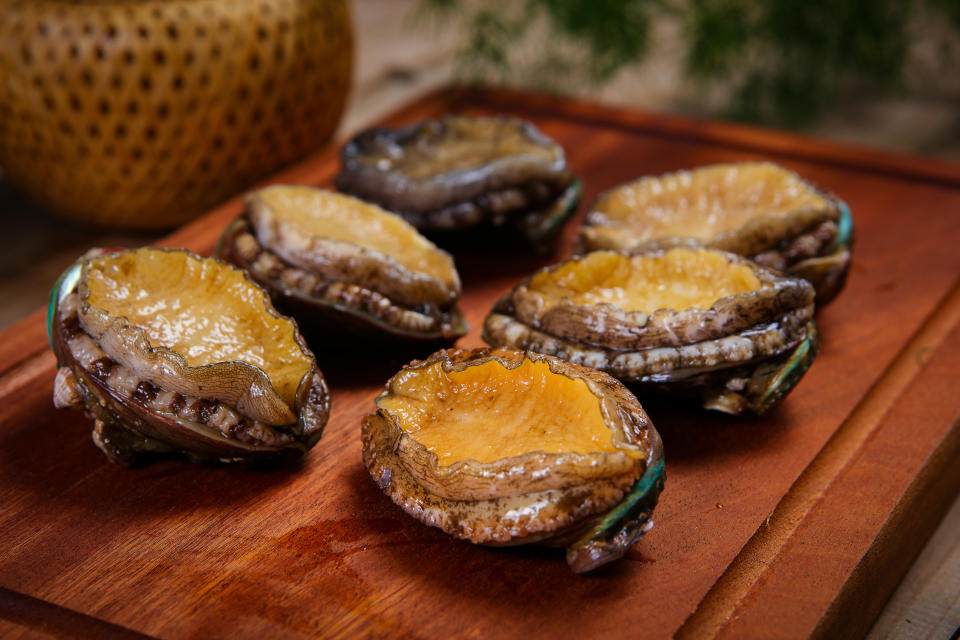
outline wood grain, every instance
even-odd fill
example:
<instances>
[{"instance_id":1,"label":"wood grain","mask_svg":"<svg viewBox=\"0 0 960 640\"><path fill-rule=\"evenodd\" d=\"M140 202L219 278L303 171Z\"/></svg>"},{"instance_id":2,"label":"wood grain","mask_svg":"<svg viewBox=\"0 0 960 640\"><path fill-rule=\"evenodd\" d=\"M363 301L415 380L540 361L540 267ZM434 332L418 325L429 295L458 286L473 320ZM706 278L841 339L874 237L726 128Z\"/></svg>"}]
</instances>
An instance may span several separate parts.
<instances>
[{"instance_id":1,"label":"wood grain","mask_svg":"<svg viewBox=\"0 0 960 640\"><path fill-rule=\"evenodd\" d=\"M904 572L920 548L917 543L930 535L934 517L917 518L917 513L932 509L934 516L945 511L954 495L951 488L960 483L960 469L953 462L960 453L960 430L955 429L956 409L940 401L960 384L953 357L960 345L960 285L951 294L912 339L816 457L681 629L678 638L743 636L744 627L751 629L750 621L739 611L757 590L780 590L769 597L784 599L783 610L790 612L776 619L781 635L815 623L817 637L853 637L852 631L864 632L896 583L877 589L877 581ZM932 441L940 443L924 471L916 477L891 478L886 475L896 471L905 448ZM844 545L837 535L857 536L856 528L877 530L875 545L895 551L882 560L902 565L899 572L877 565L877 554L862 558L857 545ZM898 481L902 499L892 514L859 497L869 494L870 483ZM910 439L904 439L899 419L923 415L923 423L915 425ZM916 518L910 537L901 534L904 518ZM883 436L890 439L886 450L874 451ZM815 583L797 578L809 578L811 566L821 579ZM824 589L823 581L836 580L836 591ZM826 616L822 612L823 601L830 605ZM824 571L826 563L834 565L830 571ZM776 564L783 565L775 572L770 569ZM768 634L770 622L761 627Z\"/></svg>"},{"instance_id":2,"label":"wood grain","mask_svg":"<svg viewBox=\"0 0 960 640\"><path fill-rule=\"evenodd\" d=\"M5 630L4 621L26 627L30 632L42 637L73 638L80 640L144 640L150 637L86 615L57 606L35 598L0 588L0 634Z\"/></svg>"},{"instance_id":3,"label":"wood grain","mask_svg":"<svg viewBox=\"0 0 960 640\"><path fill-rule=\"evenodd\" d=\"M960 272L960 168L945 163L920 161L719 123L697 123L519 93L474 91L433 94L388 118L395 125L455 110L474 114L504 112L531 119L566 148L572 166L583 178L587 203L601 190L635 177L716 162L771 158L841 196L852 207L857 228L854 265L847 289L817 317L824 345L813 367L786 401L762 418L730 418L658 398L641 398L663 437L667 454L667 484L651 531L620 564L590 577L572 575L555 549L488 549L456 541L407 517L372 485L359 460L359 423L382 384L403 362L402 357L346 358L324 352L325 335L310 339L333 390L333 413L323 439L296 469L252 471L166 460L133 471L110 465L89 441L89 424L78 414L51 408L53 369L39 311L2 335L0 360L0 586L123 628L161 637L370 636L389 637L577 635L671 637L848 637L863 633L960 486L954 461L960 450L956 362L960 353L957 276ZM473 329L460 345L480 345L479 325L495 299L532 269L553 259L510 253L488 240L454 249L465 292L462 306ZM163 241L210 253L220 230L240 209L234 199ZM338 167L336 149L326 149L271 181L328 185ZM569 247L575 225L569 226L560 255Z\"/></svg>"}]
</instances>

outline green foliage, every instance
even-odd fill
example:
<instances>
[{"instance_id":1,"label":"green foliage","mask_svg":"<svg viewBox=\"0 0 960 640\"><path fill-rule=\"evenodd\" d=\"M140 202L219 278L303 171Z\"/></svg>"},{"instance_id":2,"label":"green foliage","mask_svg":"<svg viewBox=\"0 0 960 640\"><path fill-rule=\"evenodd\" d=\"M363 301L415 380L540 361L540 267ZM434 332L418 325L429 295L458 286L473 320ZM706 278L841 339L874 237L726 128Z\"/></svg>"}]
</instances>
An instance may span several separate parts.
<instances>
[{"instance_id":1,"label":"green foliage","mask_svg":"<svg viewBox=\"0 0 960 640\"><path fill-rule=\"evenodd\" d=\"M746 0L697 0L690 5L686 26L690 41L687 69L692 76L706 82L728 81L732 78L739 82L733 96L732 114L740 119L774 121L796 126L808 124L823 104L845 87L861 84L888 85L898 80L908 44L904 32L909 5L901 0L780 0L761 2Z\"/></svg>"},{"instance_id":2,"label":"green foliage","mask_svg":"<svg viewBox=\"0 0 960 640\"><path fill-rule=\"evenodd\" d=\"M686 29L690 39L687 66L691 73L707 78L726 72L730 66L740 64L744 59L748 42L751 36L752 20L750 13L751 3L735 0L720 1L710 0L692 0L691 9L686 17Z\"/></svg>"},{"instance_id":3,"label":"green foliage","mask_svg":"<svg viewBox=\"0 0 960 640\"><path fill-rule=\"evenodd\" d=\"M908 46L906 25L912 11L920 8L940 14L960 32L960 0L500 0L478 4L461 0L422 0L421 10L457 19L467 35L458 57L460 74L468 79L501 82L518 81L531 85L563 90L586 82L596 85L608 80L624 67L639 62L647 53L651 23L655 20L679 20L686 40L686 73L705 88L725 87L730 95L729 111L733 117L797 126L806 125L843 92L871 87L889 87L899 82ZM530 31L545 27L549 37L534 60L522 58L518 52Z\"/></svg>"},{"instance_id":4,"label":"green foliage","mask_svg":"<svg viewBox=\"0 0 960 640\"><path fill-rule=\"evenodd\" d=\"M420 13L461 20L465 33L464 44L457 56L460 74L472 80L505 81L519 78L538 86L552 86L558 77L570 82L603 83L623 67L640 59L646 53L651 9L662 4L657 0L497 0L476 5L455 0L422 0ZM546 27L550 43L533 60L521 58L517 53L517 46L530 31L539 27Z\"/></svg>"},{"instance_id":5,"label":"green foliage","mask_svg":"<svg viewBox=\"0 0 960 640\"><path fill-rule=\"evenodd\" d=\"M653 3L648 0L628 2L621 0L528 0L527 5L531 14L543 13L556 31L575 42L585 42L592 54L589 62L591 75L601 81L608 79L623 66L639 58L645 53L650 21L648 11Z\"/></svg>"}]
</instances>

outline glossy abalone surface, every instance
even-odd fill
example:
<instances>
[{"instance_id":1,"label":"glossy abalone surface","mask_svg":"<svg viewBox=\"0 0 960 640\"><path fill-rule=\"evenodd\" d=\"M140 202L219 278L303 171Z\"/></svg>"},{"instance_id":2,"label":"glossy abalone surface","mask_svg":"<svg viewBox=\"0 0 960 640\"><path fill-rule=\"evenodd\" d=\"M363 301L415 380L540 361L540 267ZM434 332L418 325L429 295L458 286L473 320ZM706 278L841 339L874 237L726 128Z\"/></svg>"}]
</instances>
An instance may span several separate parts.
<instances>
[{"instance_id":1,"label":"glossy abalone surface","mask_svg":"<svg viewBox=\"0 0 960 640\"><path fill-rule=\"evenodd\" d=\"M49 314L50 341L59 362L54 394L55 406L82 409L94 422L94 441L114 462L133 464L145 454L182 452L192 459L255 462L296 458L318 441L329 414L329 394L323 379L293 320L277 314L264 291L231 265L180 250L146 248L119 252L97 252L73 265L56 283Z\"/></svg>"},{"instance_id":2,"label":"glossy abalone surface","mask_svg":"<svg viewBox=\"0 0 960 640\"><path fill-rule=\"evenodd\" d=\"M279 185L252 192L246 199L246 214L225 229L218 247L218 255L248 271L252 277L269 290L278 305L300 319L306 331L318 334L348 336L347 340L372 339L381 344L414 341L451 341L467 330L455 303L460 295L460 281L451 256L418 233L416 229L395 214L351 196L305 186Z\"/></svg>"},{"instance_id":3,"label":"glossy abalone surface","mask_svg":"<svg viewBox=\"0 0 960 640\"><path fill-rule=\"evenodd\" d=\"M540 270L522 282L498 301L484 324L484 340L493 345L538 351L597 368L631 384L669 390L699 390L710 406L738 414L744 410L765 411L770 403L753 400L773 397L767 390L759 391L766 381L752 378L762 364L782 360L791 373L787 378L767 376L779 399L790 389L812 360L817 342L812 322L814 289L802 279L785 277L737 255L709 249L675 249L634 253L595 251ZM798 348L806 355L790 360ZM730 402L715 402L717 396L728 398ZM754 389L746 389L751 378Z\"/></svg>"},{"instance_id":4,"label":"glossy abalone surface","mask_svg":"<svg viewBox=\"0 0 960 640\"><path fill-rule=\"evenodd\" d=\"M400 214L419 229L432 232L457 231L476 227L511 228L535 247L548 244L573 212L579 200L579 189L567 165L563 149L529 122L507 117L450 116L441 121L425 121L400 129L377 128L361 133L344 146L341 154L342 168L336 179L338 188Z\"/></svg>"},{"instance_id":5,"label":"glossy abalone surface","mask_svg":"<svg viewBox=\"0 0 960 640\"><path fill-rule=\"evenodd\" d=\"M784 168L768 162L744 162L708 166L656 176L648 176L610 189L600 195L590 208L578 236L578 246L585 251L604 249L623 251L649 250L674 246L704 246L740 254L768 267L808 279L817 290L817 304L824 304L833 299L843 287L849 267L853 240L852 221L849 210L844 203Z\"/></svg>"},{"instance_id":6,"label":"glossy abalone surface","mask_svg":"<svg viewBox=\"0 0 960 640\"><path fill-rule=\"evenodd\" d=\"M377 401L377 412L363 420L363 459L374 481L407 513L450 534L481 544L512 545L534 542L567 547L567 560L576 571L587 571L618 558L647 527L651 511L662 486L662 445L654 428L633 395L608 375L547 356L506 349L439 351L423 361L411 363L391 379Z\"/></svg>"}]
</instances>

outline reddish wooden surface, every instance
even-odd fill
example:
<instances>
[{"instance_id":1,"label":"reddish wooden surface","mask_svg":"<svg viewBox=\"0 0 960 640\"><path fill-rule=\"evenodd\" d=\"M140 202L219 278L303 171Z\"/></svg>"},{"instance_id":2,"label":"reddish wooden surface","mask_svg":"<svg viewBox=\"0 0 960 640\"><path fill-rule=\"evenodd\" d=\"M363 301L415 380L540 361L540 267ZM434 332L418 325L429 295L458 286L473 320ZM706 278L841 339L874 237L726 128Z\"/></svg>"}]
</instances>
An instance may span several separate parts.
<instances>
[{"instance_id":1,"label":"reddish wooden surface","mask_svg":"<svg viewBox=\"0 0 960 640\"><path fill-rule=\"evenodd\" d=\"M54 361L46 347L42 314L33 314L0 337L0 586L49 604L12 615L16 594L0 591L0 633L30 637L43 627L28 621L58 615L81 637L98 637L95 621L160 637L375 636L412 638L445 636L716 637L845 637L863 632L960 486L955 458L960 454L960 382L956 364L960 356L960 169L953 165L885 154L732 125L696 122L506 92L437 93L392 116L393 125L453 111L511 113L531 119L566 147L571 165L583 177L586 203L599 191L630 178L715 162L770 158L843 197L853 209L858 237L848 289L817 316L824 343L815 364L786 402L762 418L731 418L664 401L641 399L665 439L668 478L652 530L622 562L594 576L573 576L559 551L539 548L487 549L456 541L405 516L370 481L360 462L359 423L382 384L401 364L396 358L349 360L322 355L322 344L312 343L333 391L333 414L323 439L297 469L253 471L168 460L130 471L110 464L93 446L85 417L51 407ZM480 345L479 326L495 298L544 260L480 247L454 251L464 284L463 308L473 328L460 345ZM164 243L209 252L221 227L239 211L236 199L169 237ZM336 150L329 148L277 177L277 181L328 184L337 168Z\"/></svg>"}]
</instances>

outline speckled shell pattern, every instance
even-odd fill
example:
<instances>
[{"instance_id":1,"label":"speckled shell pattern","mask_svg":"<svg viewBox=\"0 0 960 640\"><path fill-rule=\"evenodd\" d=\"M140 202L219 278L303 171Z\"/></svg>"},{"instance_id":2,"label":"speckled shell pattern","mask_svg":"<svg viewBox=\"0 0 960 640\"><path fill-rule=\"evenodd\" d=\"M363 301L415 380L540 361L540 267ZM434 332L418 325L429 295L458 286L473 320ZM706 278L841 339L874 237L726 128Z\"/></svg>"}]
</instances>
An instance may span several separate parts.
<instances>
[{"instance_id":1,"label":"speckled shell pattern","mask_svg":"<svg viewBox=\"0 0 960 640\"><path fill-rule=\"evenodd\" d=\"M486 463L467 459L442 468L434 455L401 430L395 417L383 409L365 418L362 426L363 460L374 482L411 516L454 536L487 545L502 546L536 542L561 547L574 542L622 499L645 471L663 460L661 439L633 395L614 379L602 373L539 354L502 349L443 350L422 361L414 361L403 370L428 367L441 360L446 370L458 370L496 359L511 369L526 359L547 361L552 372L585 381L599 399L605 420L614 434L614 442L644 452L642 458L632 458L622 453L562 454L531 453ZM621 555L643 531L639 531L615 553ZM381 397L391 393L392 378Z\"/></svg>"},{"instance_id":2,"label":"speckled shell pattern","mask_svg":"<svg viewBox=\"0 0 960 640\"><path fill-rule=\"evenodd\" d=\"M599 369L629 383L681 383L707 372L717 372L761 361L784 353L797 346L807 334L806 327L812 321L814 291L810 284L798 278L788 278L734 254L724 254L730 263L749 265L762 284L759 290L720 299L709 309L660 309L651 314L628 312L608 304L581 306L565 299L554 305L545 305L540 295L527 288L533 276L520 283L498 301L484 323L484 338L489 344L530 350L553 355L575 363ZM630 255L661 256L664 251L636 252ZM580 259L575 257L545 269L553 270Z\"/></svg>"},{"instance_id":3,"label":"speckled shell pattern","mask_svg":"<svg viewBox=\"0 0 960 640\"><path fill-rule=\"evenodd\" d=\"M60 214L97 224L146 229L168 228L186 221L322 145L332 134L342 113L350 83L353 45L347 0L102 0L60 3L52 0L4 0L0 5L0 161L6 178Z\"/></svg>"}]
</instances>

